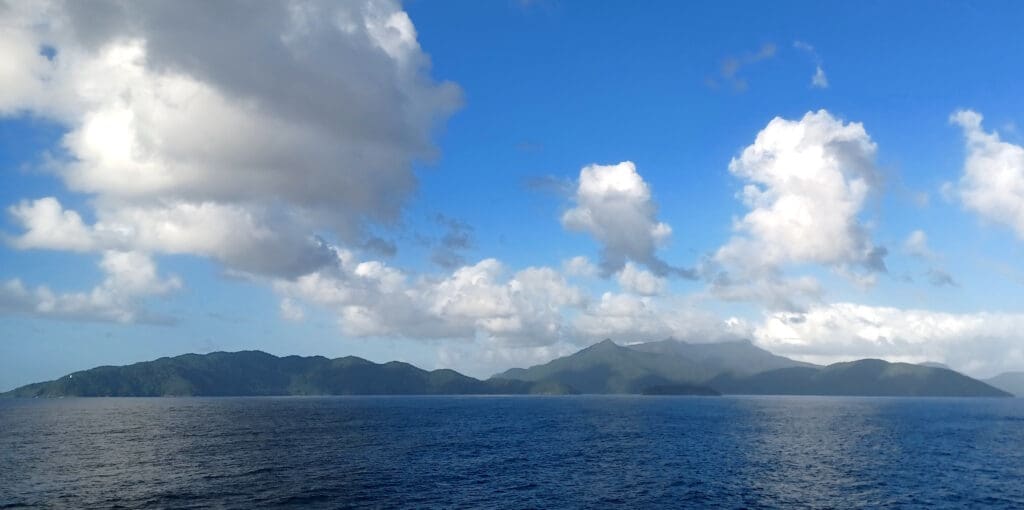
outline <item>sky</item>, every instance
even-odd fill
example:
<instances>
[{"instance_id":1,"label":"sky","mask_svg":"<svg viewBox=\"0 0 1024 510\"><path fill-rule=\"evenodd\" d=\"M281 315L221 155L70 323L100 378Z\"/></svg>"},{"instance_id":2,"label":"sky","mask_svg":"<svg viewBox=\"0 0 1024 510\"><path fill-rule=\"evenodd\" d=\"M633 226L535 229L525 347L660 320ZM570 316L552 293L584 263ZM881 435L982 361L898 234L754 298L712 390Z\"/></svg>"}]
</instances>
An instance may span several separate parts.
<instances>
[{"instance_id":1,"label":"sky","mask_svg":"<svg viewBox=\"0 0 1024 510\"><path fill-rule=\"evenodd\" d=\"M777 354L820 364L870 357L907 362L937 361L979 378L1024 368L1024 40L1024 5L1014 2L610 2L548 0L287 2L0 2L0 391L99 365L124 364L184 353L258 349L280 355L361 356L374 361L403 360L428 369L448 367L479 377L552 359L608 337L622 344L672 337L694 343L746 339Z\"/></svg>"}]
</instances>

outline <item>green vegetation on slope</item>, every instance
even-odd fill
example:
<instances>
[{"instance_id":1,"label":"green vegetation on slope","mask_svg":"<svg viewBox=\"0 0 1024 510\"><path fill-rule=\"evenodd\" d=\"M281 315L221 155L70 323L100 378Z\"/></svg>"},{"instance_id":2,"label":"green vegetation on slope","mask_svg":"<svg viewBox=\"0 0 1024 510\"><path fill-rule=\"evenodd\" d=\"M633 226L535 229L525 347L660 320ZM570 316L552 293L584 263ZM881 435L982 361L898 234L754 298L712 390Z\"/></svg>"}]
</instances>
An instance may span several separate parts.
<instances>
[{"instance_id":1,"label":"green vegetation on slope","mask_svg":"<svg viewBox=\"0 0 1024 510\"><path fill-rule=\"evenodd\" d=\"M527 369L513 369L495 376L490 380L513 379L532 382L554 382L566 385L581 393L594 394L617 393L622 394L641 393L650 388L660 386L677 386L682 383L693 384L695 394L709 391L696 384L718 373L694 361L675 355L667 355L640 351L617 345L609 339L570 355Z\"/></svg>"},{"instance_id":2,"label":"green vegetation on slope","mask_svg":"<svg viewBox=\"0 0 1024 510\"><path fill-rule=\"evenodd\" d=\"M356 357L337 358L287 356L282 358L258 351L244 351L232 353L219 352L203 355L189 354L119 367L105 366L73 373L56 380L28 385L9 392L5 396L28 397L100 396L258 396L281 395L440 394L489 394L568 393L571 389L554 384L538 384L521 381L481 381L450 370L426 371L402 362L378 364Z\"/></svg>"},{"instance_id":3,"label":"green vegetation on slope","mask_svg":"<svg viewBox=\"0 0 1024 510\"><path fill-rule=\"evenodd\" d=\"M203 355L189 354L119 367L105 366L70 374L57 380L28 385L2 395L17 397L114 396L258 396L281 395L419 395L464 394L685 394L689 395L748 394L882 396L1009 396L1002 390L948 369L875 360L863 360L820 367L779 357L743 341L717 344L689 344L671 340L623 347L607 339L571 355L525 369L511 369L484 382L449 369L426 371L401 361L378 364L354 356L332 359L321 357L278 357L259 351L219 352ZM998 379L1005 384L1024 378L1010 375Z\"/></svg>"},{"instance_id":4,"label":"green vegetation on slope","mask_svg":"<svg viewBox=\"0 0 1024 510\"><path fill-rule=\"evenodd\" d=\"M723 393L738 394L881 396L945 396L950 397L1009 396L1005 392L952 370L902 363L892 363L875 359L866 359L852 362L838 363L821 368L799 367L772 370L748 376L739 376L724 374L708 381L708 385Z\"/></svg>"}]
</instances>

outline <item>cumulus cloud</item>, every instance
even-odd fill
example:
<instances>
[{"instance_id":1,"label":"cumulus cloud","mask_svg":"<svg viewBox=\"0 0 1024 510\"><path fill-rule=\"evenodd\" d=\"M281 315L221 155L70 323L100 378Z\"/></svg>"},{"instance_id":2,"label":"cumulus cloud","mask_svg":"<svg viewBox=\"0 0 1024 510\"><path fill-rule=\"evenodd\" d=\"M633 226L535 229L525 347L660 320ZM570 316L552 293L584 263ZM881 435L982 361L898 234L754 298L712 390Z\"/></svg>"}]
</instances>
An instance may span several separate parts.
<instances>
[{"instance_id":1,"label":"cumulus cloud","mask_svg":"<svg viewBox=\"0 0 1024 510\"><path fill-rule=\"evenodd\" d=\"M152 253L189 254L215 258L233 269L258 274L293 276L304 274L334 260L333 249L319 239L295 227L306 222L303 218L279 211L277 216L261 207L216 203L163 202L159 206L124 204L112 208L101 207L96 210L97 222L87 226L77 212L64 209L56 198L47 197L33 201L24 201L10 208L10 213L25 228L25 232L11 241L14 246L23 249L33 248L87 252L101 250L139 250Z\"/></svg>"},{"instance_id":2,"label":"cumulus cloud","mask_svg":"<svg viewBox=\"0 0 1024 510\"><path fill-rule=\"evenodd\" d=\"M17 279L10 280L0 285L0 314L21 315L67 319L117 322L125 323L132 322L167 323L171 319L149 313L141 308L140 300L148 296L162 295L181 288L181 281L176 277L160 278L151 258L138 252L106 251L98 264L106 276L103 282L87 292L56 293L44 285L30 289Z\"/></svg>"},{"instance_id":3,"label":"cumulus cloud","mask_svg":"<svg viewBox=\"0 0 1024 510\"><path fill-rule=\"evenodd\" d=\"M563 314L567 309L582 306L585 302L585 294L571 285L554 269L543 267L530 267L509 275L501 263L493 259L485 259L473 265L463 266L440 278L412 277L404 272L377 261L358 262L351 252L339 251L337 264L292 280L278 279L275 284L277 291L286 297L320 305L336 312L341 330L350 336L440 339L479 339L499 342L505 346L549 345L572 335L564 327Z\"/></svg>"},{"instance_id":4,"label":"cumulus cloud","mask_svg":"<svg viewBox=\"0 0 1024 510\"><path fill-rule=\"evenodd\" d=\"M22 203L12 211L26 230L13 244L19 247L89 251L123 249L213 256L237 271L290 276L306 273L331 261L331 255L313 233L327 230L345 241L358 241L367 222L392 222L417 183L410 163L433 157L432 131L460 105L460 90L452 83L437 83L429 77L429 57L420 49L412 22L396 2L369 0L353 2L221 3L213 10L206 2L48 2L7 4L0 12L0 45L6 60L0 67L0 115L32 114L53 120L68 128L61 144L66 157L55 162L55 171L70 190L90 195L97 223L87 226L78 212L63 210L54 199ZM222 35L231 32L231 45Z\"/></svg>"},{"instance_id":5,"label":"cumulus cloud","mask_svg":"<svg viewBox=\"0 0 1024 510\"><path fill-rule=\"evenodd\" d=\"M715 274L711 282L711 293L718 299L733 302L757 302L773 310L781 310L794 311L803 309L807 302L820 302L825 292L818 280L809 276L787 277L779 271L765 272L743 281L733 280L729 273L723 271Z\"/></svg>"},{"instance_id":6,"label":"cumulus cloud","mask_svg":"<svg viewBox=\"0 0 1024 510\"><path fill-rule=\"evenodd\" d=\"M788 265L815 264L829 267L861 284L871 284L875 272L884 272L886 249L873 244L867 228L858 217L878 178L874 162L876 146L860 123L844 123L824 110L808 113L798 121L774 118L757 136L755 141L730 162L729 171L746 182L739 198L751 210L734 224L735 235L713 257L713 263L722 265L730 276L723 280L717 277L715 281L742 285L779 278L780 270Z\"/></svg>"},{"instance_id":7,"label":"cumulus cloud","mask_svg":"<svg viewBox=\"0 0 1024 510\"><path fill-rule=\"evenodd\" d=\"M633 162L627 161L614 165L588 165L581 170L573 199L576 205L562 215L562 225L570 230L588 233L602 245L600 267L603 274L608 276L621 270L628 260L644 265L659 276L673 274L688 277L692 276L689 271L670 266L656 255L656 250L666 243L673 230L668 224L657 220L657 204L653 201L649 187L637 171Z\"/></svg>"},{"instance_id":8,"label":"cumulus cloud","mask_svg":"<svg viewBox=\"0 0 1024 510\"><path fill-rule=\"evenodd\" d=\"M620 286L625 290L632 293L640 295L651 296L661 294L665 289L667 283L664 278L660 278L651 272L642 269L632 262L627 262L617 276L617 280Z\"/></svg>"},{"instance_id":9,"label":"cumulus cloud","mask_svg":"<svg viewBox=\"0 0 1024 510\"><path fill-rule=\"evenodd\" d=\"M988 221L1010 227L1020 238L1024 239L1024 147L1002 141L997 131L987 132L982 127L983 115L970 110L960 110L951 116L950 121L962 127L967 153L962 176L954 191L964 206Z\"/></svg>"},{"instance_id":10,"label":"cumulus cloud","mask_svg":"<svg viewBox=\"0 0 1024 510\"><path fill-rule=\"evenodd\" d=\"M623 286L629 289L624 293L609 292L592 301L584 290L570 284L560 272L548 267L531 267L513 272L495 259L485 259L437 277L415 276L377 261L359 261L352 251L338 250L336 264L295 279L275 279L273 286L291 307L303 303L318 306L335 313L342 333L354 337L470 340L476 347L451 347L451 356L461 352L489 352L495 356L514 357L583 345L608 337L626 340L659 339L671 336L696 341L711 341L749 336L749 327L740 320L725 321L676 295L652 296L663 289L664 281L632 264L626 266ZM581 265L586 261L578 257L575 261Z\"/></svg>"},{"instance_id":11,"label":"cumulus cloud","mask_svg":"<svg viewBox=\"0 0 1024 510\"><path fill-rule=\"evenodd\" d=\"M814 362L827 363L870 357L909 362L938 361L950 364L956 369L980 376L988 376L1006 370L1019 369L1024 363L1024 315L1003 313L946 313L934 311L871 306L849 303L834 303L812 307L805 313L772 313L767 315L762 323L754 328L754 338L758 344L776 353Z\"/></svg>"},{"instance_id":12,"label":"cumulus cloud","mask_svg":"<svg viewBox=\"0 0 1024 510\"><path fill-rule=\"evenodd\" d=\"M599 275L599 270L586 256L575 256L563 262L562 267L563 272L569 276L584 277L593 277Z\"/></svg>"}]
</instances>

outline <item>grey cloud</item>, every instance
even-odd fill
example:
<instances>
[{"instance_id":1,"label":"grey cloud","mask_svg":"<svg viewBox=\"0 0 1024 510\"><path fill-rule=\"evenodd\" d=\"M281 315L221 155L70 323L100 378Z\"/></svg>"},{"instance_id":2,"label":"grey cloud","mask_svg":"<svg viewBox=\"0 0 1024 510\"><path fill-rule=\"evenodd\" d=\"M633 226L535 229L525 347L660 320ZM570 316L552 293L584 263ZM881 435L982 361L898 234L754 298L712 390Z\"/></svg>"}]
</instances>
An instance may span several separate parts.
<instances>
[{"instance_id":1,"label":"grey cloud","mask_svg":"<svg viewBox=\"0 0 1024 510\"><path fill-rule=\"evenodd\" d=\"M397 252L397 247L394 242L375 236L371 236L363 243L362 248L365 250L380 256L389 257L393 257Z\"/></svg>"},{"instance_id":2,"label":"grey cloud","mask_svg":"<svg viewBox=\"0 0 1024 510\"><path fill-rule=\"evenodd\" d=\"M668 224L657 220L657 205L651 195L649 187L637 171L634 162L626 161L613 165L592 164L582 168L572 199L575 205L562 215L562 225L569 230L584 232L593 237L601 246L600 268L603 276L607 277L621 270L629 260L643 265L659 276L669 275L687 278L696 278L696 271L670 265L657 256L656 251L671 237L672 229Z\"/></svg>"},{"instance_id":3,"label":"grey cloud","mask_svg":"<svg viewBox=\"0 0 1024 510\"><path fill-rule=\"evenodd\" d=\"M724 82L732 86L733 90L738 92L742 92L746 90L748 86L747 81L740 76L740 72L746 67L761 61L773 58L776 54L777 49L774 43L765 43L757 52L749 52L739 56L731 56L727 57L722 61L719 72L720 79ZM706 81L708 85L714 88L718 88L718 81L709 77Z\"/></svg>"},{"instance_id":4,"label":"grey cloud","mask_svg":"<svg viewBox=\"0 0 1024 510\"><path fill-rule=\"evenodd\" d=\"M949 273L941 269L936 268L932 268L927 271L926 276L930 284L937 287L947 286L958 287L959 285Z\"/></svg>"},{"instance_id":5,"label":"grey cloud","mask_svg":"<svg viewBox=\"0 0 1024 510\"><path fill-rule=\"evenodd\" d=\"M53 59L27 53L15 55L24 70L0 86L0 114L27 112L63 123L69 130L62 143L68 157L55 169L70 190L90 195L97 223L72 225L78 243L72 246L43 222L24 215L25 233L15 242L19 247L92 251L113 248L212 256L235 270L288 277L316 270L335 256L313 233L327 231L348 243L386 254L394 248L365 234L367 224L395 222L417 183L411 163L434 157L433 131L461 105L461 93L457 85L432 79L429 57L420 49L412 22L396 2L381 0L342 2L129 2L95 1L13 5L0 13L12 48L52 47ZM152 235L146 227L175 226ZM99 83L101 87L80 87L82 82ZM88 135L99 132L118 135L102 137Z\"/></svg>"},{"instance_id":6,"label":"grey cloud","mask_svg":"<svg viewBox=\"0 0 1024 510\"><path fill-rule=\"evenodd\" d=\"M472 248L474 243L473 238L473 227L467 223L438 213L434 221L445 229L431 255L432 262L445 269L453 269L465 265L466 261L463 252Z\"/></svg>"}]
</instances>

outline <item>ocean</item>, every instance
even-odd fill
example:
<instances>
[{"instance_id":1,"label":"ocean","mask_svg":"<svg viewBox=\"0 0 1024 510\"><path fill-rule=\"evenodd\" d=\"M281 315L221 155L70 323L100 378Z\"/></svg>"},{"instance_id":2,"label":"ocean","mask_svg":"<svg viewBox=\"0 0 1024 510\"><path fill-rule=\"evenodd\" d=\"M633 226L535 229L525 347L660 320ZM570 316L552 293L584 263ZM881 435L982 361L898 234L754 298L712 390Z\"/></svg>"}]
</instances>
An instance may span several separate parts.
<instances>
[{"instance_id":1,"label":"ocean","mask_svg":"<svg viewBox=\"0 0 1024 510\"><path fill-rule=\"evenodd\" d=\"M658 508L853 508L862 507L993 508L1024 507L1024 399L763 397L523 396L507 397L392 397L128 398L0 400L0 507L247 508L278 507L325 508Z\"/></svg>"}]
</instances>

